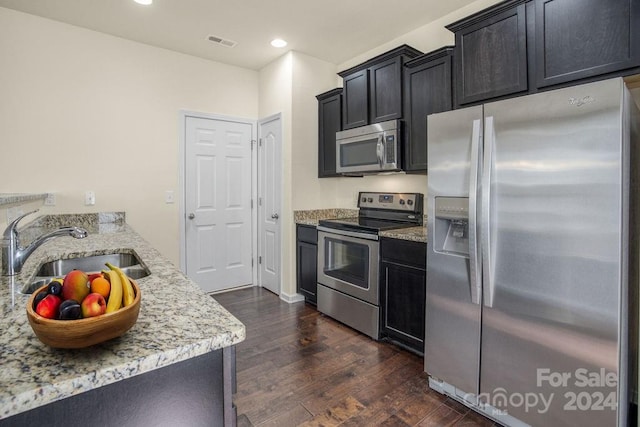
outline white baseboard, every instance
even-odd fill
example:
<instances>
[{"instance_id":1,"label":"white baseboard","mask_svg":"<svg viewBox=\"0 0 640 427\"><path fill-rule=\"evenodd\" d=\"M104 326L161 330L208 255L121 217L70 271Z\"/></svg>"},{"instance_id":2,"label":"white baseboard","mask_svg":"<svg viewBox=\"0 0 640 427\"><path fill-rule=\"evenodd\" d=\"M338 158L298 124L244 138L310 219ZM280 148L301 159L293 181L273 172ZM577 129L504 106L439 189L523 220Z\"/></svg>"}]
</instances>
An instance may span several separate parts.
<instances>
[{"instance_id":1,"label":"white baseboard","mask_svg":"<svg viewBox=\"0 0 640 427\"><path fill-rule=\"evenodd\" d=\"M242 289L250 288L256 286L252 284L247 284L249 285L243 285L235 287L223 289L221 290L208 292L208 295L214 295Z\"/></svg>"},{"instance_id":2,"label":"white baseboard","mask_svg":"<svg viewBox=\"0 0 640 427\"><path fill-rule=\"evenodd\" d=\"M280 297L280 299L286 302L291 304L292 303L300 302L304 301L304 296L301 294L297 293L292 295L281 292Z\"/></svg>"}]
</instances>

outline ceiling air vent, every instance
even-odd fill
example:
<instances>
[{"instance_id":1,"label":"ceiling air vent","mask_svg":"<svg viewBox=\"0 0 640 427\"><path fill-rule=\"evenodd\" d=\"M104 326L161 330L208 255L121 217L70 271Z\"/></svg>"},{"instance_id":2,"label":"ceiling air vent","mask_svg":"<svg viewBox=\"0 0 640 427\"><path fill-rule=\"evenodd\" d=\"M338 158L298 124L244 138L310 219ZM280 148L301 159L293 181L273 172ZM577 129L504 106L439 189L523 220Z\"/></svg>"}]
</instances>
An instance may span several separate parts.
<instances>
[{"instance_id":1,"label":"ceiling air vent","mask_svg":"<svg viewBox=\"0 0 640 427\"><path fill-rule=\"evenodd\" d=\"M237 42L219 37L214 35L210 35L206 38L211 42L219 44L223 46L231 48L235 46Z\"/></svg>"}]
</instances>

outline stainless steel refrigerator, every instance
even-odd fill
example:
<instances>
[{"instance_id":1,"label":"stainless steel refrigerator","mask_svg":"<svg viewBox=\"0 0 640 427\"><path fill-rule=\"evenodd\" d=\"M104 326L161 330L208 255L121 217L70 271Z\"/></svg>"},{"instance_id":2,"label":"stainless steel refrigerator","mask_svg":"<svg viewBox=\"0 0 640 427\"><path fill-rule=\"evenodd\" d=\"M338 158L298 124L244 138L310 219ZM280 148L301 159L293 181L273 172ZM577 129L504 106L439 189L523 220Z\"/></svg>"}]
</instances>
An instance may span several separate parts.
<instances>
[{"instance_id":1,"label":"stainless steel refrigerator","mask_svg":"<svg viewBox=\"0 0 640 427\"><path fill-rule=\"evenodd\" d=\"M632 146L638 143L638 111L622 79L612 79L428 116L428 230L425 365L431 387L506 425L565 426L626 426L630 379L635 377L636 327L631 335L629 325L637 325L636 225L634 202L637 161Z\"/></svg>"}]
</instances>

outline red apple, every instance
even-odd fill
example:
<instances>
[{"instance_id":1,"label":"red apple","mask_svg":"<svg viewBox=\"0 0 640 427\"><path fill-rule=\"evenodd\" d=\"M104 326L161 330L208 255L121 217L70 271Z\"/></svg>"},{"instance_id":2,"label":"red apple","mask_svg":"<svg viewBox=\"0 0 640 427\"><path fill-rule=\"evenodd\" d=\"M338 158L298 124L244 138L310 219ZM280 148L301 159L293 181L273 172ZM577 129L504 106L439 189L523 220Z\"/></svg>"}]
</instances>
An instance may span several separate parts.
<instances>
[{"instance_id":1,"label":"red apple","mask_svg":"<svg viewBox=\"0 0 640 427\"><path fill-rule=\"evenodd\" d=\"M80 270L73 270L67 274L64 278L62 290L62 296L63 300L74 299L72 300L81 301L90 293L89 282L87 274Z\"/></svg>"},{"instance_id":2,"label":"red apple","mask_svg":"<svg viewBox=\"0 0 640 427\"><path fill-rule=\"evenodd\" d=\"M82 314L84 318L97 316L105 313L106 309L106 302L103 296L97 293L89 293L83 300L81 304Z\"/></svg>"},{"instance_id":3,"label":"red apple","mask_svg":"<svg viewBox=\"0 0 640 427\"><path fill-rule=\"evenodd\" d=\"M45 297L37 304L36 309L36 313L43 317L51 319L55 319L58 314L58 309L62 301L61 298L55 295L50 294Z\"/></svg>"}]
</instances>

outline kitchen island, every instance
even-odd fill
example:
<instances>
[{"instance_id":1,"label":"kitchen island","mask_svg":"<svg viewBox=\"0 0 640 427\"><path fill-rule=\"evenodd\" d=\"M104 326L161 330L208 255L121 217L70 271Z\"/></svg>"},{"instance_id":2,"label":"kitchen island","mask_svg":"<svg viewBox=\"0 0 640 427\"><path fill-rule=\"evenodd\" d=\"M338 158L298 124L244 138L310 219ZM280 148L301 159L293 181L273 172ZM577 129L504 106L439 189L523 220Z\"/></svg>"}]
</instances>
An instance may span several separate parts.
<instances>
[{"instance_id":1,"label":"kitchen island","mask_svg":"<svg viewBox=\"0 0 640 427\"><path fill-rule=\"evenodd\" d=\"M85 226L90 236L80 240L69 237L58 237L46 243L36 250L26 262L22 271L14 280L1 277L0 308L0 425L24 425L47 416L46 425L195 425L210 417L216 417L214 425L234 425L236 416L230 398L235 373L233 346L245 339L245 326L198 287L124 222L124 214L59 215L43 217L24 230L22 237L28 241L44 231L63 225ZM41 343L32 331L26 316L26 306L29 296L10 291L30 282L41 264L52 260L122 252L135 252L152 274L137 280L141 293L141 306L137 323L121 337L89 348L74 350L53 349Z\"/></svg>"}]
</instances>

